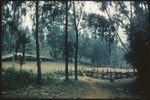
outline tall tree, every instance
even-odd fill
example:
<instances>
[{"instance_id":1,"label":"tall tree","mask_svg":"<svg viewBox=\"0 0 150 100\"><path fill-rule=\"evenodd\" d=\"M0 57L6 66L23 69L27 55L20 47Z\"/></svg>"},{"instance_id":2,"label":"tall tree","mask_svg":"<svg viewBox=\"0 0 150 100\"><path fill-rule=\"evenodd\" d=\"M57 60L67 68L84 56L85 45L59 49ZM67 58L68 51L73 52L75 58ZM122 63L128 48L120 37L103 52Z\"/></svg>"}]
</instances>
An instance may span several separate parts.
<instances>
[{"instance_id":1,"label":"tall tree","mask_svg":"<svg viewBox=\"0 0 150 100\"><path fill-rule=\"evenodd\" d=\"M0 32L1 30L0 37L0 48L2 48L2 34L3 34L2 31L2 24L0 26ZM0 51L0 70L2 70L2 49ZM2 12L2 3L4 2L0 1L0 11ZM0 22L2 23L2 16L1 18L2 15L1 14L3 13L0 13ZM1 91L2 89L1 84L0 86Z\"/></svg>"},{"instance_id":2,"label":"tall tree","mask_svg":"<svg viewBox=\"0 0 150 100\"><path fill-rule=\"evenodd\" d=\"M67 81L68 79L68 1L66 1L66 18L65 31L65 75Z\"/></svg>"},{"instance_id":3,"label":"tall tree","mask_svg":"<svg viewBox=\"0 0 150 100\"><path fill-rule=\"evenodd\" d=\"M41 68L40 55L39 41L38 29L39 27L38 19L39 19L38 11L39 1L36 1L36 48L37 62L37 70L38 72L37 77L38 83L41 83Z\"/></svg>"},{"instance_id":4,"label":"tall tree","mask_svg":"<svg viewBox=\"0 0 150 100\"><path fill-rule=\"evenodd\" d=\"M148 19L149 21L149 13L147 11L148 8L145 6L143 7L140 5L144 5L146 2L147 7L149 5L147 2L143 1L135 1L131 3L130 2L131 12L131 16L130 18L126 12L125 14L125 4L120 1L118 3L121 9L123 14L127 17L130 22L130 24L126 25L126 33L128 33L128 39L130 44L129 45L129 52L125 54L126 59L131 65L137 69L138 79L137 77L138 83L139 84L140 84L142 88L141 90L144 91L144 95L148 96L149 98L149 91L150 93L149 86L149 82L147 82L149 73L149 67L148 67L150 64L150 41L149 24ZM134 16L132 15L132 11L134 11ZM133 7L134 9L131 8Z\"/></svg>"},{"instance_id":5,"label":"tall tree","mask_svg":"<svg viewBox=\"0 0 150 100\"><path fill-rule=\"evenodd\" d=\"M75 2L73 0L73 10L74 20L74 24L76 35L76 42L75 49L76 47L75 56L75 79L78 80L77 70L78 56L78 29L76 21L76 15L75 6Z\"/></svg>"},{"instance_id":6,"label":"tall tree","mask_svg":"<svg viewBox=\"0 0 150 100\"><path fill-rule=\"evenodd\" d=\"M19 16L19 9L21 5L22 2L18 1L13 1L12 8L13 12L12 19L9 24L10 26L10 28L13 35L14 33L14 52L15 54L15 49L16 39L15 39L17 36L17 34L19 30L18 25L19 27L19 20L18 22ZM13 56L13 65L14 67L15 58L14 53Z\"/></svg>"},{"instance_id":7,"label":"tall tree","mask_svg":"<svg viewBox=\"0 0 150 100\"><path fill-rule=\"evenodd\" d=\"M130 51L129 55L131 56L131 62L132 60L131 64L135 67L137 68L138 74L139 83L142 85L142 89L143 88L145 93L144 94L149 97L149 91L150 93L149 86L149 82L147 82L148 78L146 77L149 75L149 71L150 71L148 66L150 66L150 39L149 35L150 36L148 24L149 24L148 21L149 19L148 14L150 13L145 12L143 8L142 8L139 6L143 3L142 2L138 2L136 0L133 4L133 6L135 9L135 15L137 16L133 17L132 24L133 22L132 27L132 35L130 35L129 37L130 45ZM131 36L133 37L131 38L130 38Z\"/></svg>"}]
</instances>

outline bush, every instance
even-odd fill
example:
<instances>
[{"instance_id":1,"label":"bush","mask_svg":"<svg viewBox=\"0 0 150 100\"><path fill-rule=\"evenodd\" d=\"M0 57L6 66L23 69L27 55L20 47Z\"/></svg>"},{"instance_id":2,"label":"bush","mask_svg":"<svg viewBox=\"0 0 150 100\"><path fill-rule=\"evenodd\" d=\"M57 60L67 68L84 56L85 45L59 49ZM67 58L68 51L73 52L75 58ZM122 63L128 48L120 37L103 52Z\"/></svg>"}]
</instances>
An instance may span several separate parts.
<instances>
[{"instance_id":1,"label":"bush","mask_svg":"<svg viewBox=\"0 0 150 100\"><path fill-rule=\"evenodd\" d=\"M27 85L31 83L34 83L35 81L34 75L31 70L30 72L23 70L22 70L20 74L20 71L15 69L14 67L10 67L10 68L3 70L2 71L2 87L5 89L13 89L23 86Z\"/></svg>"},{"instance_id":2,"label":"bush","mask_svg":"<svg viewBox=\"0 0 150 100\"><path fill-rule=\"evenodd\" d=\"M2 86L4 90L11 90L15 89L24 88L29 85L32 85L39 86L47 84L47 85L50 84L50 85L53 84L58 85L63 84L65 84L63 85L68 84L73 82L75 82L70 80L64 83L61 83L62 80L64 76L64 72L59 71L57 72L46 73L42 74L42 84L40 85L36 85L38 84L36 80L37 78L37 74L34 74L31 69L31 71L22 70L20 73L20 70L15 69L15 67L10 67L7 69L2 69Z\"/></svg>"}]
</instances>

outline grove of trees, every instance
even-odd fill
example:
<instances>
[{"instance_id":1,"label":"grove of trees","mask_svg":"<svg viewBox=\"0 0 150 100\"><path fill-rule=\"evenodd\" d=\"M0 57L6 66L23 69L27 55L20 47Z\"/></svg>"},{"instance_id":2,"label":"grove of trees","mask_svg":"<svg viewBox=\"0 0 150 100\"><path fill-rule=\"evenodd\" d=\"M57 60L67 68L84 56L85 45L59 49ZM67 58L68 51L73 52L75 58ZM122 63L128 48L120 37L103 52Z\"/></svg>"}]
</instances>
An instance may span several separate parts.
<instances>
[{"instance_id":1,"label":"grove of trees","mask_svg":"<svg viewBox=\"0 0 150 100\"><path fill-rule=\"evenodd\" d=\"M88 64L95 67L104 66L112 66L127 67L131 65L133 68L137 69L140 82L147 85L143 86L147 93L149 93L148 84L147 82L149 73L150 59L150 32L149 28L150 23L149 18L150 4L146 1L93 1L97 6L97 10L101 13L96 13L86 11L86 2L92 2L90 1L6 1L8 0L2 2L2 33L0 37L2 37L2 55L13 53L22 52L23 57L22 58L25 64L25 55L28 54L36 55L37 59L37 77L38 83L42 83L41 70L41 63L40 55L54 59L54 61L58 61L62 60L65 61L65 77L67 81L69 79L68 70L68 62L73 62L75 67L75 79L78 80L78 63ZM127 38L125 41L121 34L124 34ZM13 62L16 60L13 56Z\"/></svg>"}]
</instances>

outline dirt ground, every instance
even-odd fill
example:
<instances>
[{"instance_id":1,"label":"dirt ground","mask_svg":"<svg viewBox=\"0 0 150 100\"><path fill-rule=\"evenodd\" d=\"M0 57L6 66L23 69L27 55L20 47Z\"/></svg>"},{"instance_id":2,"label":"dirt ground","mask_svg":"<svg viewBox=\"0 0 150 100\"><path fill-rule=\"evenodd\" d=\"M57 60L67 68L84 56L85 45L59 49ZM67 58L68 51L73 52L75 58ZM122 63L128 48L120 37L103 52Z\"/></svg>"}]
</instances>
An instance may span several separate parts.
<instances>
[{"instance_id":1,"label":"dirt ground","mask_svg":"<svg viewBox=\"0 0 150 100\"><path fill-rule=\"evenodd\" d=\"M6 97L9 98L72 98L93 99L104 98L106 99L111 98L109 99L116 98L135 98L133 99L139 98L143 98L139 96L132 94L132 89L131 89L133 85L132 83L135 81L136 77L132 78L115 80L115 82L114 83L110 83L109 80L104 80L91 78L86 76L87 77L80 76L79 79L79 81L75 81L74 83L64 83L64 81L59 82L57 82L61 84L51 84L47 85L39 86L30 85L24 88L19 89L10 91L6 91L2 93L2 96L6 98Z\"/></svg>"}]
</instances>

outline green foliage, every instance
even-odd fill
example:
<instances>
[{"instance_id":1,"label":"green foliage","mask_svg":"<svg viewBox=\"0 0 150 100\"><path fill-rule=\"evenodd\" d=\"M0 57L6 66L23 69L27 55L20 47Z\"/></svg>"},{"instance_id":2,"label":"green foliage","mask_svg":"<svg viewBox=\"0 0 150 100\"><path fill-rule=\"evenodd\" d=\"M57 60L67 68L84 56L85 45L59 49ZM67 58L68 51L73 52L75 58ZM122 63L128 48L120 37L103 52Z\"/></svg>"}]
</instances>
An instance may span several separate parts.
<instances>
[{"instance_id":1,"label":"green foliage","mask_svg":"<svg viewBox=\"0 0 150 100\"><path fill-rule=\"evenodd\" d=\"M76 12L77 22L78 24L78 20L80 13L81 15L81 19L78 26L79 30L79 58L82 58L90 62L91 59L95 59L91 62L100 62L103 64L107 63L109 58L108 53L110 48L107 46L109 41L109 45L112 45L117 40L115 35L113 32L117 29L115 24L116 22L120 22L118 16L112 16L113 21L110 21L104 16L96 14L87 13L83 10L84 8L82 3L81 6L79 1L79 5L76 5L77 9ZM39 32L40 50L40 54L41 56L45 56L48 61L47 57L55 59L64 59L64 41L65 9L65 1L40 1L39 8ZM36 23L35 22L35 17L36 19L35 13L30 13L30 10L34 12L35 10L35 2L31 1L27 2L23 2L6 2L3 6L3 14L2 23L4 31L4 40L3 44L4 46L3 50L3 54L6 54L14 52L14 43L15 43L17 39L24 40L20 38L20 35L25 32L21 30L26 30L26 37L30 37L30 41L31 42L26 45L26 52L27 54L36 55L35 48L35 27ZM69 53L70 58L73 58L75 53L75 33L74 26L72 22L73 21L72 6L70 2L69 1L68 20L68 34L70 54ZM27 16L29 13L32 21L33 21L33 25L31 30L25 29L25 27L22 27L22 21L21 16ZM101 2L104 3L102 4L103 10L107 9L107 6L111 4L111 2L105 1ZM31 57L27 57L27 60L36 60L35 57L29 56ZM84 31L84 28L86 28L90 31L86 32L81 32L82 28ZM95 37L101 41L95 41L93 37ZM124 55L119 53L117 55L118 56ZM82 34L86 35L91 34L88 36L83 36ZM11 9L14 5L15 9ZM104 57L103 57L99 55L104 55ZM110 49L117 47L115 46ZM114 57L114 59L118 59L116 58ZM20 18L17 17L20 16ZM114 56L113 53L112 56ZM84 63L86 62L81 62Z\"/></svg>"},{"instance_id":2,"label":"green foliage","mask_svg":"<svg viewBox=\"0 0 150 100\"><path fill-rule=\"evenodd\" d=\"M19 71L12 67L11 67L7 69L5 69L1 72L3 73L2 76L2 85L4 89L16 89L16 88L24 86L35 82L35 75L31 72L33 71L27 72L29 71L22 70L20 74L20 71Z\"/></svg>"},{"instance_id":3,"label":"green foliage","mask_svg":"<svg viewBox=\"0 0 150 100\"><path fill-rule=\"evenodd\" d=\"M16 46L15 44L16 47L15 48L17 53L20 49L21 52L25 52L27 50L26 47L29 42L30 44L30 37L25 34L27 33L20 33L19 32L18 37L16 41Z\"/></svg>"},{"instance_id":4,"label":"green foliage","mask_svg":"<svg viewBox=\"0 0 150 100\"><path fill-rule=\"evenodd\" d=\"M9 67L8 69L3 69L2 72L2 83L3 89L4 89L8 90L21 88L26 87L30 85L37 85L37 79L36 81L37 76L38 75L34 74L32 70L28 71L25 70L21 70L21 72L13 67ZM64 72L60 71L56 72L54 72L42 74L42 85L47 84L47 85L50 84L60 84L60 81L62 81L64 74ZM73 80L71 80L65 83L63 81L61 84L65 85L68 84L77 83ZM72 74L70 73L69 73L70 75Z\"/></svg>"},{"instance_id":5,"label":"green foliage","mask_svg":"<svg viewBox=\"0 0 150 100\"><path fill-rule=\"evenodd\" d=\"M24 70L21 70L21 72L13 67L9 67L8 69L3 69L2 72L2 83L3 89L16 89L27 86L31 84L35 84L36 85L37 83L36 78L37 78L36 74L34 74L32 70L28 71ZM57 80L61 78L62 78L62 77L64 73L60 72L56 72L54 73L48 73L42 74L42 84L49 84L57 82L55 83L59 82Z\"/></svg>"}]
</instances>

